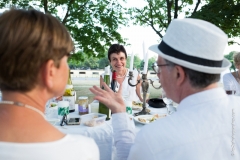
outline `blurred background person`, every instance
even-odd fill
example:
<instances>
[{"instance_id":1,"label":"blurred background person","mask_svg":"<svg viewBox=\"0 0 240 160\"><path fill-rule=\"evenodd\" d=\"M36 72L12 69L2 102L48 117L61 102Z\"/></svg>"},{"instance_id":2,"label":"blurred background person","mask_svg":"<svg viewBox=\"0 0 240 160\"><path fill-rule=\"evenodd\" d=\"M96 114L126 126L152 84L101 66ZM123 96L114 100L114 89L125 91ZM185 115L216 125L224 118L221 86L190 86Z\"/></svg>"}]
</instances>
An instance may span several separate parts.
<instances>
[{"instance_id":1,"label":"blurred background person","mask_svg":"<svg viewBox=\"0 0 240 160\"><path fill-rule=\"evenodd\" d=\"M117 44L112 44L109 49L108 52L108 59L113 71L114 70L116 71L117 75L118 89L120 84L121 84L123 89L122 94L122 95L124 98L128 98L129 100L138 102L139 101L143 102L140 91L141 84L140 82L137 86L133 87L128 84L128 80L129 70L130 69L126 68L127 58L127 53L123 45ZM136 84L138 79L141 79L137 70L133 70L133 75L132 84ZM102 86L104 73L103 75L100 76L100 86ZM110 79L112 76L112 71L110 74Z\"/></svg>"},{"instance_id":2,"label":"blurred background person","mask_svg":"<svg viewBox=\"0 0 240 160\"><path fill-rule=\"evenodd\" d=\"M227 94L234 94L234 91L236 95L240 95L240 69L239 71L240 67L240 52L236 52L238 53L234 53L233 58L234 65L237 70L233 72L225 74L223 77L223 79L224 89L225 89Z\"/></svg>"},{"instance_id":3,"label":"blurred background person","mask_svg":"<svg viewBox=\"0 0 240 160\"><path fill-rule=\"evenodd\" d=\"M93 139L78 135L66 135L62 133L48 122L45 118L45 105L48 100L63 94L68 78L69 69L67 59L74 47L70 36L66 28L57 19L50 15L34 10L25 11L25 10L12 9L3 13L0 17L0 28L1 32L0 37L0 89L2 92L2 101L0 101L0 126L1 130L0 135L0 159L22 159L27 160L48 159L79 159L83 160L90 159L99 159L99 151L96 144Z\"/></svg>"}]
</instances>

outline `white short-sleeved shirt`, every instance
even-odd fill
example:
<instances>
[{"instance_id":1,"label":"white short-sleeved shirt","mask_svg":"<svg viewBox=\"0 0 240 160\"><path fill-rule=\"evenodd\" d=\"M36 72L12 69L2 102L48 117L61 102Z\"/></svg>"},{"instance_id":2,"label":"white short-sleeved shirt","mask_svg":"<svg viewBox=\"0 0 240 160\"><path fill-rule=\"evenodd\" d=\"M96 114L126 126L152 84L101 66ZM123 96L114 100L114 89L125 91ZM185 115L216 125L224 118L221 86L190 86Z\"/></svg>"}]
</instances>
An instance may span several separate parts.
<instances>
[{"instance_id":1,"label":"white short-sleeved shirt","mask_svg":"<svg viewBox=\"0 0 240 160\"><path fill-rule=\"evenodd\" d=\"M225 91L226 90L236 90L236 95L239 95L240 97L240 85L236 80L234 76L233 77L232 73L226 73L223 77L223 82Z\"/></svg>"}]
</instances>

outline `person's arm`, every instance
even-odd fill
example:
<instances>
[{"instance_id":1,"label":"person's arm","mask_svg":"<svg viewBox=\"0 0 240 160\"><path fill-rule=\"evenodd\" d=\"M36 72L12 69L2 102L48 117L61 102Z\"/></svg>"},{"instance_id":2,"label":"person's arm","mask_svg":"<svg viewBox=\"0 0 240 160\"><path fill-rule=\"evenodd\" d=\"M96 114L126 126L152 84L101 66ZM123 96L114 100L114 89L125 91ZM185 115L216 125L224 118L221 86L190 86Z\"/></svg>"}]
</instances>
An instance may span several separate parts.
<instances>
[{"instance_id":1,"label":"person's arm","mask_svg":"<svg viewBox=\"0 0 240 160\"><path fill-rule=\"evenodd\" d=\"M136 86L136 93L139 98L140 101L143 102L143 100L141 96L140 87L141 89L141 83L137 83L139 84ZM140 78L140 76L138 74L137 80L141 79Z\"/></svg>"},{"instance_id":2,"label":"person's arm","mask_svg":"<svg viewBox=\"0 0 240 160\"><path fill-rule=\"evenodd\" d=\"M115 158L118 160L125 160L128 158L130 151L135 139L135 126L133 120L134 119L130 120L129 115L126 113L116 113L112 115L112 124L113 130L114 144L116 148L116 153Z\"/></svg>"},{"instance_id":3,"label":"person's arm","mask_svg":"<svg viewBox=\"0 0 240 160\"><path fill-rule=\"evenodd\" d=\"M119 159L126 160L129 154L130 149L133 143L135 138L135 134L134 130L135 128L132 121L130 119L126 112L126 107L122 97L122 89L121 85L120 88L117 93L113 92L103 81L104 90L96 86L94 86L89 90L96 96L93 98L104 104L112 111L112 122L113 130L114 142L116 149L117 159Z\"/></svg>"},{"instance_id":4,"label":"person's arm","mask_svg":"<svg viewBox=\"0 0 240 160\"><path fill-rule=\"evenodd\" d=\"M235 87L234 84L233 79L232 79L230 74L232 73L228 73L223 76L223 81L224 89L227 90L231 90Z\"/></svg>"}]
</instances>

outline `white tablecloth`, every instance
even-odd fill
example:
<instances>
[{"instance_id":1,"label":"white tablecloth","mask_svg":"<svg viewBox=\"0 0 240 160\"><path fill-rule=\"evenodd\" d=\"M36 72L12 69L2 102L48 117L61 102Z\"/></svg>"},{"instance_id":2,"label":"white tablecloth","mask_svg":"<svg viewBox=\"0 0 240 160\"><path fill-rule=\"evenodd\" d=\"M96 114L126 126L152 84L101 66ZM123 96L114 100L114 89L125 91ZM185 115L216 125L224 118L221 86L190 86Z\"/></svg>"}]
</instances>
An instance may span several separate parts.
<instances>
[{"instance_id":1,"label":"white tablecloth","mask_svg":"<svg viewBox=\"0 0 240 160\"><path fill-rule=\"evenodd\" d=\"M105 121L105 123L99 126L93 127L84 126L83 124L79 125L73 125L69 126L63 125L65 126L59 126L61 125L57 124L54 126L62 132L68 134L78 134L85 135L85 136L93 138L98 146L100 151L100 159L103 160L110 160L114 159L115 151L113 145L113 135L111 120L107 121ZM166 113L166 109L164 109L148 108L150 109L152 113ZM78 107L76 103L75 108L75 112L69 114L69 117L80 117L80 115L78 113ZM137 133L144 125L139 123L135 122L136 130ZM133 111L136 112L140 112L138 111Z\"/></svg>"}]
</instances>

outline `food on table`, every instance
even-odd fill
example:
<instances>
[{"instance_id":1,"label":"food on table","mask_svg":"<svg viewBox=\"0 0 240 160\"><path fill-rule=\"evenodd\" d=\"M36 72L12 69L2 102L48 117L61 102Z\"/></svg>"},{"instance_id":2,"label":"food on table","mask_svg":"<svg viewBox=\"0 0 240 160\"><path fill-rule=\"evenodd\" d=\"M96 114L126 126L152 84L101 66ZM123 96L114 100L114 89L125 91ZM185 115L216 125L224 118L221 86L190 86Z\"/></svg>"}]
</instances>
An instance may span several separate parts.
<instances>
[{"instance_id":1,"label":"food on table","mask_svg":"<svg viewBox=\"0 0 240 160\"><path fill-rule=\"evenodd\" d=\"M145 123L150 123L160 118L166 117L166 115L161 115L161 116L157 114L154 115L150 118L138 118L139 121Z\"/></svg>"},{"instance_id":2,"label":"food on table","mask_svg":"<svg viewBox=\"0 0 240 160\"><path fill-rule=\"evenodd\" d=\"M66 89L63 96L73 96L74 94L74 89L72 88L68 89Z\"/></svg>"},{"instance_id":3,"label":"food on table","mask_svg":"<svg viewBox=\"0 0 240 160\"><path fill-rule=\"evenodd\" d=\"M151 110L147 108L146 107L146 112L149 113L150 113Z\"/></svg>"},{"instance_id":4,"label":"food on table","mask_svg":"<svg viewBox=\"0 0 240 160\"><path fill-rule=\"evenodd\" d=\"M145 118L138 118L139 121L145 123L147 122Z\"/></svg>"},{"instance_id":5,"label":"food on table","mask_svg":"<svg viewBox=\"0 0 240 160\"><path fill-rule=\"evenodd\" d=\"M57 105L58 104L52 103L51 102L50 107L56 107Z\"/></svg>"},{"instance_id":6,"label":"food on table","mask_svg":"<svg viewBox=\"0 0 240 160\"><path fill-rule=\"evenodd\" d=\"M104 119L102 119L98 120L96 119L100 117L96 116L94 117L92 117L94 118L84 123L84 125L91 127L97 126L101 124L106 120Z\"/></svg>"},{"instance_id":7,"label":"food on table","mask_svg":"<svg viewBox=\"0 0 240 160\"><path fill-rule=\"evenodd\" d=\"M142 103L140 102L132 101L132 105L138 107L142 107Z\"/></svg>"}]
</instances>

